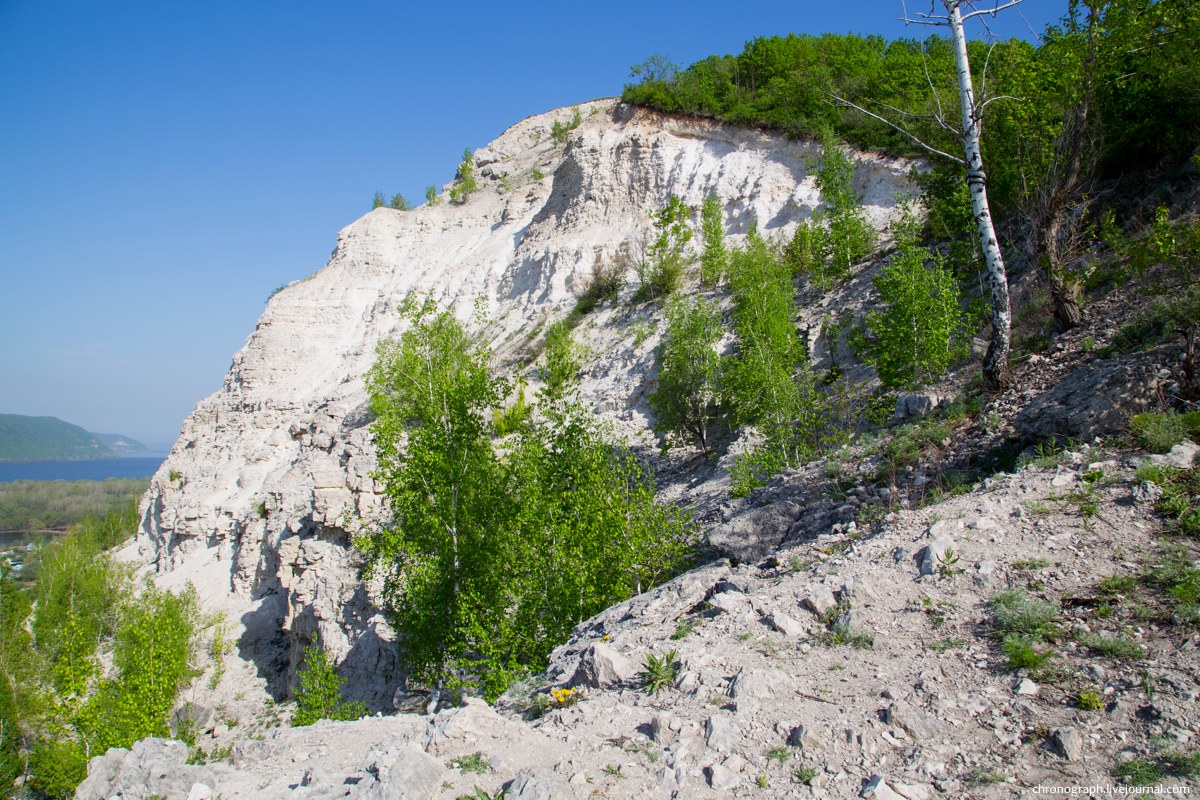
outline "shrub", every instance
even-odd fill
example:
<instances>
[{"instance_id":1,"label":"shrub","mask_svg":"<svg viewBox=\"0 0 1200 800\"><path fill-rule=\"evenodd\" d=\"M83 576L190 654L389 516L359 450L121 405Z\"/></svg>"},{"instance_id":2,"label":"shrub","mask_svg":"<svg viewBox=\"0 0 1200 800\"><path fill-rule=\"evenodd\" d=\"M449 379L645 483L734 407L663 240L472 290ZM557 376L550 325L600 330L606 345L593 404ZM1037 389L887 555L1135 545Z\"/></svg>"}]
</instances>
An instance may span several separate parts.
<instances>
[{"instance_id":1,"label":"shrub","mask_svg":"<svg viewBox=\"0 0 1200 800\"><path fill-rule=\"evenodd\" d=\"M579 127L582 121L580 109L576 107L573 111L572 119L565 123L555 120L552 124L550 135L552 140L558 145L562 145L566 143L569 133Z\"/></svg>"},{"instance_id":2,"label":"shrub","mask_svg":"<svg viewBox=\"0 0 1200 800\"><path fill-rule=\"evenodd\" d=\"M374 195L372 201L372 210L380 208L386 205L385 197L382 191L377 191Z\"/></svg>"},{"instance_id":3,"label":"shrub","mask_svg":"<svg viewBox=\"0 0 1200 800\"><path fill-rule=\"evenodd\" d=\"M1029 596L1024 591L1014 589L997 592L991 599L993 610L993 626L996 632L1001 635L1016 634L1038 641L1056 631L1054 621L1057 616L1056 610L1048 602Z\"/></svg>"},{"instance_id":4,"label":"shrub","mask_svg":"<svg viewBox=\"0 0 1200 800\"><path fill-rule=\"evenodd\" d=\"M474 170L474 158L470 148L464 150L463 157L458 169L455 181L449 193L451 202L460 204L465 203L471 194L476 191L477 185Z\"/></svg>"},{"instance_id":5,"label":"shrub","mask_svg":"<svg viewBox=\"0 0 1200 800\"><path fill-rule=\"evenodd\" d=\"M341 691L343 680L338 677L335 665L325 650L318 645L317 634L313 632L311 645L305 652L304 665L299 674L300 687L296 695L297 707L291 721L292 727L309 726L322 719L341 720L355 720L367 715L366 707L359 701L350 702L346 700Z\"/></svg>"},{"instance_id":6,"label":"shrub","mask_svg":"<svg viewBox=\"0 0 1200 800\"><path fill-rule=\"evenodd\" d=\"M1089 687L1078 692L1076 696L1076 706L1082 710L1098 710L1104 707L1104 702L1103 695L1093 687Z\"/></svg>"},{"instance_id":7,"label":"shrub","mask_svg":"<svg viewBox=\"0 0 1200 800\"><path fill-rule=\"evenodd\" d=\"M716 305L699 298L688 300L676 298L666 308L667 329L658 352L659 368L658 387L648 400L655 415L654 430L666 437L666 448L677 437L692 440L707 454L709 429L718 418L720 401L721 360L715 349L721 335L721 314Z\"/></svg>"},{"instance_id":8,"label":"shrub","mask_svg":"<svg viewBox=\"0 0 1200 800\"><path fill-rule=\"evenodd\" d=\"M666 206L652 214L653 223L658 235L647 249L646 260L639 268L642 292L650 297L666 296L675 291L681 283L688 258L685 248L694 235L690 225L691 209L676 196L671 195Z\"/></svg>"},{"instance_id":9,"label":"shrub","mask_svg":"<svg viewBox=\"0 0 1200 800\"><path fill-rule=\"evenodd\" d=\"M1150 412L1135 415L1130 421L1130 430L1142 446L1154 453L1165 453L1185 438L1189 438L1200 441L1200 412L1179 413L1174 411Z\"/></svg>"},{"instance_id":10,"label":"shrub","mask_svg":"<svg viewBox=\"0 0 1200 800\"><path fill-rule=\"evenodd\" d=\"M663 689L673 685L678 677L680 668L677 650L671 649L660 656L653 653L647 653L644 660L643 668L638 674L646 691L651 694L656 694Z\"/></svg>"},{"instance_id":11,"label":"shrub","mask_svg":"<svg viewBox=\"0 0 1200 800\"><path fill-rule=\"evenodd\" d=\"M389 207L393 209L405 211L411 210L412 207L401 193L397 193L390 199Z\"/></svg>"},{"instance_id":12,"label":"shrub","mask_svg":"<svg viewBox=\"0 0 1200 800\"><path fill-rule=\"evenodd\" d=\"M728 266L728 251L725 245L723 215L719 197L714 193L706 197L701 208L701 230L703 246L701 256L701 280L704 285L714 287L723 279Z\"/></svg>"},{"instance_id":13,"label":"shrub","mask_svg":"<svg viewBox=\"0 0 1200 800\"><path fill-rule=\"evenodd\" d=\"M875 285L885 309L867 314L866 323L873 336L864 337L863 356L877 371L884 387L888 389L913 389L939 379L969 352L965 316L960 308L957 280L939 255L919 246L915 221L909 214L896 227L897 251L875 279Z\"/></svg>"},{"instance_id":14,"label":"shrub","mask_svg":"<svg viewBox=\"0 0 1200 800\"><path fill-rule=\"evenodd\" d=\"M425 194L426 203L430 206L437 206L440 202L440 198L436 186L432 185L427 187Z\"/></svg>"},{"instance_id":15,"label":"shrub","mask_svg":"<svg viewBox=\"0 0 1200 800\"><path fill-rule=\"evenodd\" d=\"M368 559L368 574L381 578L386 610L401 634L413 679L432 685L480 688L488 699L497 697L518 675L543 669L551 651L580 621L672 575L684 562L691 544L679 513L654 503L654 486L631 453L609 441L593 415L573 398L573 382L565 380L555 392L543 392L529 419L499 450L493 442L492 415L507 387L488 373L491 352L448 311L438 311L432 301L409 298L401 308L411 324L399 340L382 343L368 378L380 467L376 477L383 483L393 516L393 524L356 540Z\"/></svg>"}]
</instances>

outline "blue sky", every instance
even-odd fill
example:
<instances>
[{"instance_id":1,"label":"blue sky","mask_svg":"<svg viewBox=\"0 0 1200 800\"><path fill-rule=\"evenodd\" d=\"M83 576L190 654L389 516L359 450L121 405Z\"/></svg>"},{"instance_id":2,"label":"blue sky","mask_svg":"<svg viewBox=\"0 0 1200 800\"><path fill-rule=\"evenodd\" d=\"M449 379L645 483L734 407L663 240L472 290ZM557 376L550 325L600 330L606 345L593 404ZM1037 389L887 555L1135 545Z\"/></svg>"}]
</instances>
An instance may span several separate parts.
<instances>
[{"instance_id":1,"label":"blue sky","mask_svg":"<svg viewBox=\"0 0 1200 800\"><path fill-rule=\"evenodd\" d=\"M136 2L0 0L0 412L58 416L94 431L123 433L153 444L169 444L198 399L215 391L274 288L323 267L340 229L367 211L375 190L422 200L425 186L450 181L464 147L481 147L522 117L585 100L619 94L633 64L660 52L683 66L713 53L736 53L754 36L831 31L922 37L929 29L903 27L900 0L860 0L854 3L788 2L526 3L522 4L275 0ZM1066 9L1060 0L1028 0L993 23L996 34L1029 38ZM929 8L919 0L908 0L909 11Z\"/></svg>"}]
</instances>

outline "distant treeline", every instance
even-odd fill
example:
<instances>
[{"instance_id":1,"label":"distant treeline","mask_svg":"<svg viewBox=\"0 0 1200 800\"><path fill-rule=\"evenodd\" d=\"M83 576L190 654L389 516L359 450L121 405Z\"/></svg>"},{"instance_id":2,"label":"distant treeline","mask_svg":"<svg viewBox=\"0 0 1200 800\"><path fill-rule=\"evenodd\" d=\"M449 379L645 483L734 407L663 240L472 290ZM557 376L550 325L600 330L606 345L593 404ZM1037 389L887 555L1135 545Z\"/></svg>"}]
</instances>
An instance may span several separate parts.
<instances>
[{"instance_id":1,"label":"distant treeline","mask_svg":"<svg viewBox=\"0 0 1200 800\"><path fill-rule=\"evenodd\" d=\"M144 479L108 479L100 481L85 480L73 481L35 481L25 480L0 484L0 531L32 531L50 529L66 529L69 525L81 522L89 515L103 515L111 509L134 502L146 491L149 481Z\"/></svg>"},{"instance_id":2,"label":"distant treeline","mask_svg":"<svg viewBox=\"0 0 1200 800\"><path fill-rule=\"evenodd\" d=\"M1037 45L1016 39L997 43L972 42L969 47L976 89L993 99L984 113L984 148L994 209L1016 209L1054 167L1056 141L1087 93L1091 146L1097 150L1095 161L1106 174L1187 160L1200 142L1200 74L1194 59L1200 45L1200 5L1188 0L1110 0L1098 3L1093 16L1072 3L1075 14L1048 28ZM828 130L856 147L901 155L925 155L910 139L881 121L847 106L842 99L901 124L929 144L961 155L961 144L936 121L938 116L954 124L960 120L953 54L947 38L885 40L878 36L824 34L755 38L737 55L713 55L682 70L657 55L632 70L640 82L627 85L622 99L635 104L776 129L798 136L817 136Z\"/></svg>"}]
</instances>

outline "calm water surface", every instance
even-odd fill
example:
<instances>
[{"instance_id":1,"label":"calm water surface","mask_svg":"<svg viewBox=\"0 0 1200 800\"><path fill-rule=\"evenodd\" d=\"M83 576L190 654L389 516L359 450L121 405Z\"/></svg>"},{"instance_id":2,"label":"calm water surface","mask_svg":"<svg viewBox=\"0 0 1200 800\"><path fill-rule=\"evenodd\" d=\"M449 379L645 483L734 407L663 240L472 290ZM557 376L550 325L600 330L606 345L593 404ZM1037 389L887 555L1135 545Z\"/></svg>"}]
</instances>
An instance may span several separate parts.
<instances>
[{"instance_id":1,"label":"calm water surface","mask_svg":"<svg viewBox=\"0 0 1200 800\"><path fill-rule=\"evenodd\" d=\"M109 478L148 478L152 476L167 456L163 453L103 459L83 460L0 463L0 483L22 480L103 480Z\"/></svg>"}]
</instances>

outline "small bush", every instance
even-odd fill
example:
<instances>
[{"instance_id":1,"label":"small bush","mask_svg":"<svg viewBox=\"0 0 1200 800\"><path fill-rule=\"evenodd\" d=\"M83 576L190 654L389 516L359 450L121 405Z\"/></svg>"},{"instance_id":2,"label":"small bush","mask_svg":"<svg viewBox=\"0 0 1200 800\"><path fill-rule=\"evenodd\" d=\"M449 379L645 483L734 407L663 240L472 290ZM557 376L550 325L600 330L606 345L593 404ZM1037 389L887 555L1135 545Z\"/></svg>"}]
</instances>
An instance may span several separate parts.
<instances>
[{"instance_id":1,"label":"small bush","mask_svg":"<svg viewBox=\"0 0 1200 800\"><path fill-rule=\"evenodd\" d=\"M1002 648L1007 658L1007 666L1012 670L1026 669L1031 670L1036 670L1046 665L1053 657L1053 651L1049 649L1042 651L1037 650L1036 645L1041 643L1041 639L1013 633L1005 636L1002 643Z\"/></svg>"},{"instance_id":2,"label":"small bush","mask_svg":"<svg viewBox=\"0 0 1200 800\"><path fill-rule=\"evenodd\" d=\"M490 768L490 764L486 757L481 752L477 752L460 758L446 764L448 769L457 769L464 774L485 774Z\"/></svg>"},{"instance_id":3,"label":"small bush","mask_svg":"<svg viewBox=\"0 0 1200 800\"><path fill-rule=\"evenodd\" d=\"M341 692L343 680L338 677L334 663L325 650L318 645L317 637L314 632L311 645L305 653L305 662L300 674L300 688L296 695L297 709L291 721L293 727L308 726L321 719L342 720L355 720L367 715L366 707L359 701L350 702L346 700Z\"/></svg>"},{"instance_id":4,"label":"small bush","mask_svg":"<svg viewBox=\"0 0 1200 800\"><path fill-rule=\"evenodd\" d=\"M1103 696L1100 692L1093 688L1089 687L1080 691L1076 696L1076 706L1082 710L1098 710L1104 707L1104 701Z\"/></svg>"},{"instance_id":5,"label":"small bush","mask_svg":"<svg viewBox=\"0 0 1200 800\"><path fill-rule=\"evenodd\" d=\"M458 169L455 182L449 193L451 202L460 204L465 203L471 194L476 191L477 185L474 170L474 158L470 148L464 150L463 157Z\"/></svg>"},{"instance_id":6,"label":"small bush","mask_svg":"<svg viewBox=\"0 0 1200 800\"><path fill-rule=\"evenodd\" d=\"M661 656L650 653L646 654L642 670L638 673L646 691L650 694L656 694L663 689L674 684L678 677L680 669L678 661L678 654L675 649L671 649Z\"/></svg>"},{"instance_id":7,"label":"small bush","mask_svg":"<svg viewBox=\"0 0 1200 800\"><path fill-rule=\"evenodd\" d=\"M1144 657L1145 653L1143 648L1136 643L1120 637L1107 637L1088 632L1083 632L1076 635L1076 640L1093 651L1106 657L1121 660L1135 660Z\"/></svg>"},{"instance_id":8,"label":"small bush","mask_svg":"<svg viewBox=\"0 0 1200 800\"><path fill-rule=\"evenodd\" d=\"M1185 438L1200 440L1200 412L1179 413L1171 411L1159 413L1151 412L1135 415L1130 422L1130 430L1144 448L1153 453L1165 453Z\"/></svg>"},{"instance_id":9,"label":"small bush","mask_svg":"<svg viewBox=\"0 0 1200 800\"><path fill-rule=\"evenodd\" d=\"M571 119L565 123L555 120L552 125L550 135L552 140L558 145L562 145L566 143L569 133L579 127L582 121L581 113L579 109L575 108Z\"/></svg>"},{"instance_id":10,"label":"small bush","mask_svg":"<svg viewBox=\"0 0 1200 800\"><path fill-rule=\"evenodd\" d=\"M1054 621L1057 616L1056 610L1047 602L1030 596L1020 590L1006 590L993 595L991 600L994 618L993 624L996 632L1004 637L1010 634L1017 634L1037 642L1055 631Z\"/></svg>"}]
</instances>

